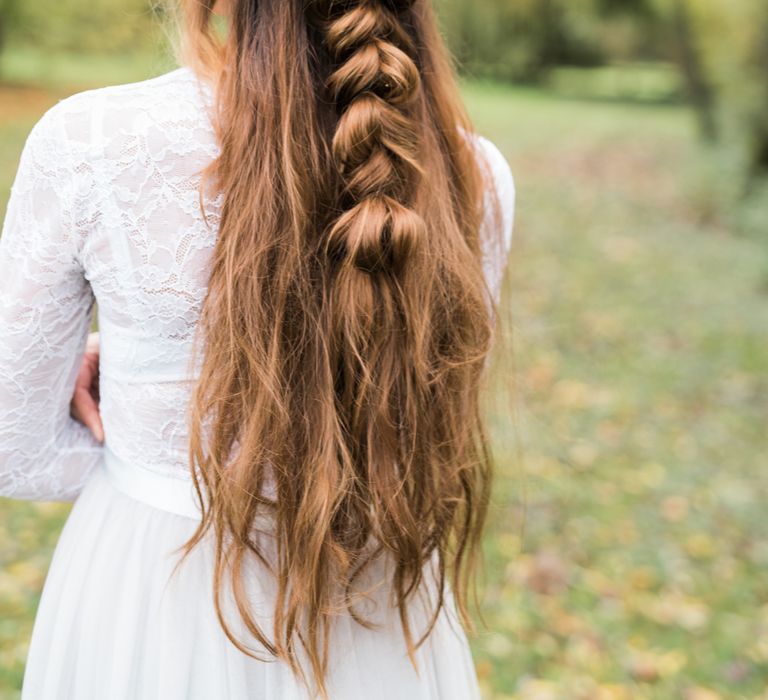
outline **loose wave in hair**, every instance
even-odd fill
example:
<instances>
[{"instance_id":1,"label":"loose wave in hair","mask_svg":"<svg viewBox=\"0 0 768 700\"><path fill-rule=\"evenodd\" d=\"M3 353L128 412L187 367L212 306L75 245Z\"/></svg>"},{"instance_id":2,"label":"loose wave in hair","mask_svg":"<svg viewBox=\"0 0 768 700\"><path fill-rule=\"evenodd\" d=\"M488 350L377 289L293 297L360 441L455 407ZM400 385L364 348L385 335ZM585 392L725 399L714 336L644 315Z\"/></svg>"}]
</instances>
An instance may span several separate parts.
<instances>
[{"instance_id":1,"label":"loose wave in hair","mask_svg":"<svg viewBox=\"0 0 768 700\"><path fill-rule=\"evenodd\" d=\"M343 611L368 624L355 608L355 588L361 573L380 557L392 562L390 587L412 662L443 606L445 585L451 585L463 623L470 627L467 600L489 496L491 457L480 411L480 382L498 314L482 270L479 235L485 182L451 67L428 0L230 0L228 28L220 32L212 18L214 0L189 0L184 4L187 59L216 83L215 123L220 150L205 179L222 197L220 222L200 324L202 367L191 405L190 465L203 512L199 528L184 546L185 555L211 530L215 544L214 596L219 619L231 640L244 652L256 656L230 629L221 610L221 594L228 574L240 617L257 642L325 694L332 618ZM277 592L272 629L262 629L247 602L243 580L247 558L256 556L273 574ZM415 640L407 607L434 561L438 593L427 632ZM263 514L273 523L271 556L254 528ZM299 648L309 661L310 675L301 667Z\"/></svg>"}]
</instances>

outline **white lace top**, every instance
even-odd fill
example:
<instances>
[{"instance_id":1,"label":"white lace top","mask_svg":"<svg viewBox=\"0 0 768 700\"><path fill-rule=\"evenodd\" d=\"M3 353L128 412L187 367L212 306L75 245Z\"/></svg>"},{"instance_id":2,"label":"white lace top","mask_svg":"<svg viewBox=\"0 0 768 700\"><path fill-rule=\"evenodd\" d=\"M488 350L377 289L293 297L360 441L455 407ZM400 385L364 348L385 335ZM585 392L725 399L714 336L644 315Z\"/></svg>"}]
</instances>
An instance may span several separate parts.
<instances>
[{"instance_id":1,"label":"white lace top","mask_svg":"<svg viewBox=\"0 0 768 700\"><path fill-rule=\"evenodd\" d=\"M186 67L143 82L82 92L60 102L45 114L28 137L11 194L0 244L0 495L24 499L71 500L78 494L105 449L69 414L69 405L96 300L101 337L100 404L107 448L127 462L164 475L188 476L186 411L194 370L188 366L193 334L206 289L206 268L215 239L220 200L205 202L210 224L204 222L199 206L199 173L218 153L208 114L212 92ZM511 238L515 188L507 162L489 141L479 138L479 150L486 156L502 206L503 250L484 249L485 268L491 288L498 295ZM490 213L484 226L493 225Z\"/></svg>"}]
</instances>

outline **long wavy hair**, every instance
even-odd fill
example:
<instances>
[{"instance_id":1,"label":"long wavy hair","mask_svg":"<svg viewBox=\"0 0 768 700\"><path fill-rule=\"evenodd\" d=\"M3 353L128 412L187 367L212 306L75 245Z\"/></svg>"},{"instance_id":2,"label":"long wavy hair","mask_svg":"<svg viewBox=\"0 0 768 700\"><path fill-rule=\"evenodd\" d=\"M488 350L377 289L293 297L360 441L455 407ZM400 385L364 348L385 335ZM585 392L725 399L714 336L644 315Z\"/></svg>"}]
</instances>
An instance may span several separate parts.
<instances>
[{"instance_id":1,"label":"long wavy hair","mask_svg":"<svg viewBox=\"0 0 768 700\"><path fill-rule=\"evenodd\" d=\"M382 557L391 562L387 581L411 657L433 628L450 586L463 624L471 628L467 604L489 497L492 460L480 410L480 384L498 314L483 271L479 236L486 186L452 68L428 0L231 0L225 30L213 18L214 0L185 1L185 59L213 80L216 94L214 122L221 153L206 172L205 183L222 196L218 232L200 324L201 371L191 405L190 466L203 513L198 529L184 547L185 556L212 530L215 547L214 595L218 618L232 642L245 653L261 658L233 633L222 611L221 597L228 580L240 618L267 655L287 660L294 672L325 695L330 633L335 615L350 614L361 624L370 624L354 605L361 573ZM255 556L274 576L276 595L272 629L261 627L245 593L246 561ZM415 639L408 604L423 583L429 563L434 565L437 594L426 633ZM256 525L264 515L274 524L268 548Z\"/></svg>"}]
</instances>

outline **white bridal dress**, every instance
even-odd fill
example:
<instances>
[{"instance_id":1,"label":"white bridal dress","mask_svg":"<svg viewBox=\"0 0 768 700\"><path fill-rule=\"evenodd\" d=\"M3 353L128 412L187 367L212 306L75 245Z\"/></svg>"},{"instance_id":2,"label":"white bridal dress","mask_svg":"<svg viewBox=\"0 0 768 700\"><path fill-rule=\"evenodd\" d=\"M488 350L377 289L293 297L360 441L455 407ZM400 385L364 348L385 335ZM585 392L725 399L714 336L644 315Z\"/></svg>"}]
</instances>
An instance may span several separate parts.
<instances>
[{"instance_id":1,"label":"white bridal dress","mask_svg":"<svg viewBox=\"0 0 768 700\"><path fill-rule=\"evenodd\" d=\"M26 700L283 700L308 697L285 663L255 660L240 652L223 634L212 605L210 540L198 547L172 580L168 578L178 558L171 553L192 535L198 515L187 470L186 407L195 370L189 366L191 343L206 288L206 269L216 236L219 201L208 201L209 225L201 214L198 193L199 173L218 153L208 115L212 91L184 67L148 81L84 92L62 101L44 115L26 141L0 241L0 495L20 499L75 501L48 571L29 649L22 696ZM468 700L480 696L471 656L451 603L417 656L418 674L409 663L398 621L381 596L381 627L370 630L342 617L334 631L328 688L331 700ZM100 444L69 415L69 404L96 300L101 337L100 388L105 445ZM502 204L503 250L484 246L485 265L490 284L498 290L511 237L514 190L509 167L494 145L479 138L477 152L487 160ZM254 567L247 589L263 620L268 620L272 593L269 578ZM240 639L250 640L233 615L228 617ZM485 226L495 225L489 213Z\"/></svg>"}]
</instances>

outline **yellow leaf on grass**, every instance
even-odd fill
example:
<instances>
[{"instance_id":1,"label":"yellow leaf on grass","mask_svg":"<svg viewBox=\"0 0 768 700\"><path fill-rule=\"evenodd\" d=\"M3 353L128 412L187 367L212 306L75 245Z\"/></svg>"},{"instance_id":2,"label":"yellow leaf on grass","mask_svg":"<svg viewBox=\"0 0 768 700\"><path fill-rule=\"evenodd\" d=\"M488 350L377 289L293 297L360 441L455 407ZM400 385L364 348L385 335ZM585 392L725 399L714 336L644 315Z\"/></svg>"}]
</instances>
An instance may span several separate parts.
<instances>
[{"instance_id":1,"label":"yellow leaf on grass","mask_svg":"<svg viewBox=\"0 0 768 700\"><path fill-rule=\"evenodd\" d=\"M519 700L562 700L562 696L559 691L558 687L554 682L538 679L533 679L524 681L518 693Z\"/></svg>"},{"instance_id":2,"label":"yellow leaf on grass","mask_svg":"<svg viewBox=\"0 0 768 700\"><path fill-rule=\"evenodd\" d=\"M696 687L688 688L685 693L685 700L722 700L722 696L718 693L712 690L702 687Z\"/></svg>"},{"instance_id":3,"label":"yellow leaf on grass","mask_svg":"<svg viewBox=\"0 0 768 700\"><path fill-rule=\"evenodd\" d=\"M594 700L630 700L631 697L630 692L626 687L614 684L599 685L595 691Z\"/></svg>"},{"instance_id":4,"label":"yellow leaf on grass","mask_svg":"<svg viewBox=\"0 0 768 700\"><path fill-rule=\"evenodd\" d=\"M699 559L705 559L710 558L716 553L716 546L711 536L707 533L702 532L690 535L685 542L685 548L688 554L693 557Z\"/></svg>"},{"instance_id":5,"label":"yellow leaf on grass","mask_svg":"<svg viewBox=\"0 0 768 700\"><path fill-rule=\"evenodd\" d=\"M649 649L644 650L634 649L630 653L627 665L628 671L635 680L639 682L651 683L678 674L687 663L687 656L681 650L660 651Z\"/></svg>"}]
</instances>

